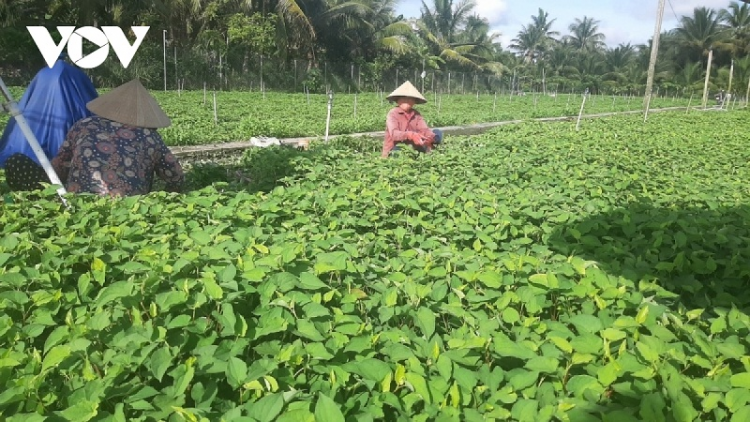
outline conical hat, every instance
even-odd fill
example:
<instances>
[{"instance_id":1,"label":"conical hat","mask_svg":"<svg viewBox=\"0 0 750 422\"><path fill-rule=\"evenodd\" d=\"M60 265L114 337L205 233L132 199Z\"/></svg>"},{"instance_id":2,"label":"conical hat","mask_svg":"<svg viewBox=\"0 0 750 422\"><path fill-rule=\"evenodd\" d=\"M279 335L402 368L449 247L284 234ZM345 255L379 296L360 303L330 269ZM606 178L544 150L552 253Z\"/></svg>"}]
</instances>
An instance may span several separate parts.
<instances>
[{"instance_id":1,"label":"conical hat","mask_svg":"<svg viewBox=\"0 0 750 422\"><path fill-rule=\"evenodd\" d=\"M104 118L133 126L149 128L161 128L171 126L171 121L153 97L145 88L138 79L134 79L87 103L87 108L93 113Z\"/></svg>"},{"instance_id":2,"label":"conical hat","mask_svg":"<svg viewBox=\"0 0 750 422\"><path fill-rule=\"evenodd\" d=\"M415 99L417 104L425 104L427 101L417 89L408 81L406 81L399 87L390 94L387 98L390 101L395 101L396 98L401 97L409 97Z\"/></svg>"}]
</instances>

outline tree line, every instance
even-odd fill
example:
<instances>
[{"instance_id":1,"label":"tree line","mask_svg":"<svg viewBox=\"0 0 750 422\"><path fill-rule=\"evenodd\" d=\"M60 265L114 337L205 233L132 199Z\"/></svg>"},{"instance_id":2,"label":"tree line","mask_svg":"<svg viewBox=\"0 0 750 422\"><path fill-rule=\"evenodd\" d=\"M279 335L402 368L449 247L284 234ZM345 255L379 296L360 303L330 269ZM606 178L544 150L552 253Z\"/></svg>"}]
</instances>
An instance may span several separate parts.
<instances>
[{"instance_id":1,"label":"tree line","mask_svg":"<svg viewBox=\"0 0 750 422\"><path fill-rule=\"evenodd\" d=\"M170 89L209 86L213 89L264 89L324 92L328 89L371 90L392 88L397 82L426 75L426 90L431 90L466 84L472 89L528 91L575 91L587 89L603 93L642 93L645 88L651 44L622 44L610 48L596 18L585 15L569 23L564 34L551 29L556 20L541 8L513 38L507 49L501 46L498 33L492 32L487 18L478 15L473 0L422 0L419 18L407 18L396 13L397 0L0 0L0 73L12 83L26 84L45 63L25 28L29 25L45 25L52 33L57 25L95 26L114 25L126 29L134 25L147 25L151 28L129 68L124 70L115 59L96 69L87 71L98 86L114 86L136 76L154 90L166 82ZM662 32L654 88L683 95L702 90L709 50L713 50L710 88L726 90L731 66L737 91L750 77L750 5L734 1L727 9L695 8L692 15L682 16L676 29Z\"/></svg>"}]
</instances>

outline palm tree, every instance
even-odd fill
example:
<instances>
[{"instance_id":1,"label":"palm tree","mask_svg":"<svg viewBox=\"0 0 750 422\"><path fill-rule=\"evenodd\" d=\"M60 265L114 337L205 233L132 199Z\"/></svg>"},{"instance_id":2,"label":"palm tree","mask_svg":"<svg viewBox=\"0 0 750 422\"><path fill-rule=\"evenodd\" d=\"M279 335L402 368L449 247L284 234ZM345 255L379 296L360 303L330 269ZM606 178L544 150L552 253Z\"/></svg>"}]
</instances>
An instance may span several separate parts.
<instances>
[{"instance_id":1,"label":"palm tree","mask_svg":"<svg viewBox=\"0 0 750 422\"><path fill-rule=\"evenodd\" d=\"M543 42L543 37L542 33L532 26L526 26L524 25L516 37L511 41L510 48L519 52L526 63L533 63L539 57Z\"/></svg>"},{"instance_id":2,"label":"palm tree","mask_svg":"<svg viewBox=\"0 0 750 422\"><path fill-rule=\"evenodd\" d=\"M750 7L747 3L739 4L733 1L728 8L719 10L719 19L726 24L732 37L733 49L734 54L750 53Z\"/></svg>"},{"instance_id":3,"label":"palm tree","mask_svg":"<svg viewBox=\"0 0 750 422\"><path fill-rule=\"evenodd\" d=\"M452 43L460 30L475 7L474 0L462 0L454 6L453 0L433 0L433 7L432 9L422 0L421 20L426 29L430 31L436 38L444 42Z\"/></svg>"},{"instance_id":4,"label":"palm tree","mask_svg":"<svg viewBox=\"0 0 750 422\"><path fill-rule=\"evenodd\" d=\"M545 65L546 74L552 77L566 78L577 73L578 71L575 66L576 64L576 51L568 40L562 40L554 43L554 44L546 58Z\"/></svg>"},{"instance_id":5,"label":"palm tree","mask_svg":"<svg viewBox=\"0 0 750 422\"><path fill-rule=\"evenodd\" d=\"M726 28L721 24L721 20L719 16L714 10L703 7L694 9L693 16L683 16L680 21L680 24L674 31L677 37L677 42L689 60L696 61L702 61L708 54L710 49L731 50L731 44L727 42L727 33Z\"/></svg>"},{"instance_id":6,"label":"palm tree","mask_svg":"<svg viewBox=\"0 0 750 422\"><path fill-rule=\"evenodd\" d=\"M627 69L631 64L635 63L635 48L629 44L621 44L614 48L606 50L604 54L604 61L606 72L603 76L604 80L613 81L622 84L627 83Z\"/></svg>"},{"instance_id":7,"label":"palm tree","mask_svg":"<svg viewBox=\"0 0 750 422\"><path fill-rule=\"evenodd\" d=\"M394 12L396 0L360 0L360 8L353 13L347 13L340 39L347 44L349 55L347 59L352 60L358 57L371 62L379 53L386 52L398 55L406 54L411 48L410 41L415 38L413 34L413 27L401 17L396 17ZM353 4L356 2L347 2Z\"/></svg>"},{"instance_id":8,"label":"palm tree","mask_svg":"<svg viewBox=\"0 0 750 422\"><path fill-rule=\"evenodd\" d=\"M571 34L568 38L573 46L580 50L590 52L602 49L604 46L605 37L603 33L598 32L598 27L599 21L593 19L588 17L584 16L583 20L576 18L574 22L569 27Z\"/></svg>"},{"instance_id":9,"label":"palm tree","mask_svg":"<svg viewBox=\"0 0 750 422\"><path fill-rule=\"evenodd\" d=\"M418 32L423 41L430 49L431 54L439 57L447 62L451 62L461 67L477 70L481 70L482 66L473 60L476 56L477 50L482 50L481 43L493 42L492 37L478 40L462 36L475 5L472 0L461 0L458 4L454 4L453 0L434 0L432 9L423 0L421 17L416 23Z\"/></svg>"},{"instance_id":10,"label":"palm tree","mask_svg":"<svg viewBox=\"0 0 750 422\"><path fill-rule=\"evenodd\" d=\"M516 38L512 40L511 48L521 53L527 63L533 62L538 59L542 59L545 52L554 40L554 36L560 35L559 33L551 30L551 26L556 19L548 20L548 13L539 7L538 16L531 16L533 22L528 26L523 26Z\"/></svg>"},{"instance_id":11,"label":"palm tree","mask_svg":"<svg viewBox=\"0 0 750 422\"><path fill-rule=\"evenodd\" d=\"M674 81L678 84L690 90L701 90L703 86L704 69L700 62L689 62L675 73L674 77Z\"/></svg>"}]
</instances>

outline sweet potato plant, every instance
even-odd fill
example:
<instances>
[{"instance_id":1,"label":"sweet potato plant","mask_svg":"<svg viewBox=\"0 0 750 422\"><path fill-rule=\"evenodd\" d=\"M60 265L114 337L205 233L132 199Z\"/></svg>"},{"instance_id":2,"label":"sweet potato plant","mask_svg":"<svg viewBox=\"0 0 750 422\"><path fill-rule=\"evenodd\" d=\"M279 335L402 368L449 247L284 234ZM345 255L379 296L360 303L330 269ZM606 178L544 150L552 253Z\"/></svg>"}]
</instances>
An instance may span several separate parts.
<instances>
[{"instance_id":1,"label":"sweet potato plant","mask_svg":"<svg viewBox=\"0 0 750 422\"><path fill-rule=\"evenodd\" d=\"M313 145L308 152L249 151L244 166L267 165L269 177L252 181L223 180L184 194L157 194L114 200L85 195L70 196L71 210L63 208L51 188L33 203L26 194L10 193L0 207L0 415L6 421L501 421L745 421L750 419L749 288L750 274L750 153L745 112L654 114L645 125L639 116L586 121L578 133L574 123L533 123L504 127L479 137L449 138L437 153L419 156L409 151L385 161L376 152L344 141Z\"/></svg>"}]
</instances>

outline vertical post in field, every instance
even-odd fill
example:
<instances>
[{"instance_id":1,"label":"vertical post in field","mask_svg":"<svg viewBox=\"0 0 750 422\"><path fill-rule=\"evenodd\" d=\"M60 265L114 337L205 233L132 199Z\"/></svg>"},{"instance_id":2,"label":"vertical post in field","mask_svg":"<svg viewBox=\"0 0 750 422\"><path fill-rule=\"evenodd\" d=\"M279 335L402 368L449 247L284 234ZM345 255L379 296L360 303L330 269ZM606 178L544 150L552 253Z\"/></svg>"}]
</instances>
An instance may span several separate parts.
<instances>
[{"instance_id":1,"label":"vertical post in field","mask_svg":"<svg viewBox=\"0 0 750 422\"><path fill-rule=\"evenodd\" d=\"M213 106L214 118L214 122L217 126L218 122L217 105L216 95L216 91L214 89L213 94Z\"/></svg>"},{"instance_id":2,"label":"vertical post in field","mask_svg":"<svg viewBox=\"0 0 750 422\"><path fill-rule=\"evenodd\" d=\"M583 99L582 104L580 109L576 126L576 131L578 131L580 126L580 123L584 109L585 104L587 95L588 93L588 89L587 89L583 96Z\"/></svg>"},{"instance_id":3,"label":"vertical post in field","mask_svg":"<svg viewBox=\"0 0 750 422\"><path fill-rule=\"evenodd\" d=\"M660 36L661 28L665 5L665 0L659 0L656 23L653 37L649 67L647 81L647 85L645 94L644 123L647 119L651 101L652 91L654 79L656 61L657 61Z\"/></svg>"},{"instance_id":4,"label":"vertical post in field","mask_svg":"<svg viewBox=\"0 0 750 422\"><path fill-rule=\"evenodd\" d=\"M708 97L708 86L710 77L710 73L711 65L713 57L713 49L710 49L709 52L706 74L704 85L703 97L702 102L702 107L705 111L707 105Z\"/></svg>"}]
</instances>

